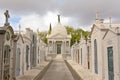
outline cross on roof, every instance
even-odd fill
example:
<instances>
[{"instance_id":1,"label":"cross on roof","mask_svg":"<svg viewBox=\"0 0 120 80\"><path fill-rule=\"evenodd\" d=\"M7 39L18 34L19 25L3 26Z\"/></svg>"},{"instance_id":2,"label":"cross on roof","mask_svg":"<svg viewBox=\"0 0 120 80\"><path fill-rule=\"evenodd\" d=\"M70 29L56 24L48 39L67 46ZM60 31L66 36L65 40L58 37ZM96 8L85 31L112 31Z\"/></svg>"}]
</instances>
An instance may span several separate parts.
<instances>
[{"instance_id":1,"label":"cross on roof","mask_svg":"<svg viewBox=\"0 0 120 80\"><path fill-rule=\"evenodd\" d=\"M9 11L7 9L5 13L4 12L5 18L5 25L9 25L8 19L10 18Z\"/></svg>"}]
</instances>

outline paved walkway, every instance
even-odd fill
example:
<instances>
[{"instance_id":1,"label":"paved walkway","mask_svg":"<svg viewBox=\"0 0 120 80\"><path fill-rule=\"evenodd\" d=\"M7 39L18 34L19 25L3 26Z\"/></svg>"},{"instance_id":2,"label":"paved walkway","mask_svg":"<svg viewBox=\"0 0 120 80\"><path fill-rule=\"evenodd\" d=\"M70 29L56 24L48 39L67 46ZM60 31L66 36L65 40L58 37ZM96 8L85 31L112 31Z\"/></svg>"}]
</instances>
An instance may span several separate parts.
<instances>
[{"instance_id":1,"label":"paved walkway","mask_svg":"<svg viewBox=\"0 0 120 80\"><path fill-rule=\"evenodd\" d=\"M74 80L74 79L71 73L67 67L64 61L65 60L63 60L61 55L57 55L57 56L53 61L51 65L41 80Z\"/></svg>"}]
</instances>

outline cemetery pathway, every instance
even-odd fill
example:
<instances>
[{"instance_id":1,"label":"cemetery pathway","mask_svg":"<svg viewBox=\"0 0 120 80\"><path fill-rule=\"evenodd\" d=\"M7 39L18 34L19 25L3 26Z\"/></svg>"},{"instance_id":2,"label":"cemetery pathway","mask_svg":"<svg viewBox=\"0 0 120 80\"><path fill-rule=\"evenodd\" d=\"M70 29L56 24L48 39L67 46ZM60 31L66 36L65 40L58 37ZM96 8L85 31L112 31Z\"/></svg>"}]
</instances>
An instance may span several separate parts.
<instances>
[{"instance_id":1,"label":"cemetery pathway","mask_svg":"<svg viewBox=\"0 0 120 80\"><path fill-rule=\"evenodd\" d=\"M53 61L51 65L41 80L74 80L73 76L72 75L64 61L61 56L62 55L58 55Z\"/></svg>"}]
</instances>

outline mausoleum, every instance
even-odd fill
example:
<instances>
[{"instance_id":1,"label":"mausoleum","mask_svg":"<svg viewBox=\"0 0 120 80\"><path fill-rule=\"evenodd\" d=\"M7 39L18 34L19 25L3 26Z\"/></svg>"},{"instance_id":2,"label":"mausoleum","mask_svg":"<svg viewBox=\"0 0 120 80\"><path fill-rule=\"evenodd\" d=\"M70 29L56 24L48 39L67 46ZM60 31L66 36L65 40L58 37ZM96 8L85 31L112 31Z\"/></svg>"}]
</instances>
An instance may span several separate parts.
<instances>
[{"instance_id":1,"label":"mausoleum","mask_svg":"<svg viewBox=\"0 0 120 80\"><path fill-rule=\"evenodd\" d=\"M58 22L56 26L52 29L51 33L47 35L48 43L48 54L51 55L58 55L56 54L69 55L70 53L70 46L71 34L67 34L67 30L66 29L60 22L60 15L58 15Z\"/></svg>"}]
</instances>

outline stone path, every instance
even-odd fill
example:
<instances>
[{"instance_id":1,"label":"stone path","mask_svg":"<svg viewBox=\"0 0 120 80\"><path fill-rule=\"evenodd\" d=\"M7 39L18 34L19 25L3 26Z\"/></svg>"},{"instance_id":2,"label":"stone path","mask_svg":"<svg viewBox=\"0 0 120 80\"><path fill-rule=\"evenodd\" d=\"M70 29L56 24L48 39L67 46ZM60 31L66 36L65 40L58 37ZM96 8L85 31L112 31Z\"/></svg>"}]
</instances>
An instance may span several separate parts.
<instances>
[{"instance_id":1,"label":"stone path","mask_svg":"<svg viewBox=\"0 0 120 80\"><path fill-rule=\"evenodd\" d=\"M74 80L74 79L71 73L65 63L64 60L63 60L61 55L57 55L57 56L53 61L51 65L41 80Z\"/></svg>"}]
</instances>

